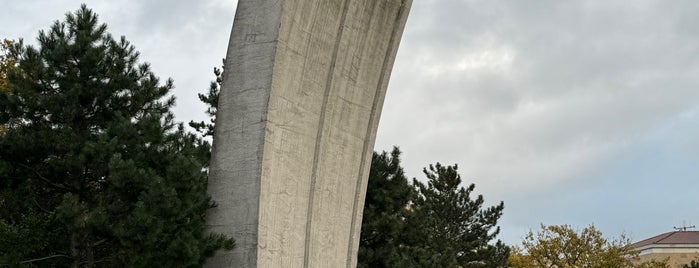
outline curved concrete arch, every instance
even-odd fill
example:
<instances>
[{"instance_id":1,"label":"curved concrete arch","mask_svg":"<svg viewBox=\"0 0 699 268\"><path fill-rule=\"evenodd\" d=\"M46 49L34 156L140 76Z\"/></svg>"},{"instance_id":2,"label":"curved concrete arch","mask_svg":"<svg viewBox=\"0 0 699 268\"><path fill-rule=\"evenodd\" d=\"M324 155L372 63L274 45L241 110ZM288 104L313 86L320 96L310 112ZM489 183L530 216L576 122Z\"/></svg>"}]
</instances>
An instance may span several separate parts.
<instances>
[{"instance_id":1,"label":"curved concrete arch","mask_svg":"<svg viewBox=\"0 0 699 268\"><path fill-rule=\"evenodd\" d=\"M394 59L412 1L405 0L239 0L228 49L223 86L220 96L208 191L218 206L210 210L207 216L209 230L232 235L237 241L237 248L230 252L220 252L206 263L208 267L355 267L363 206L372 151L381 110Z\"/></svg>"}]
</instances>

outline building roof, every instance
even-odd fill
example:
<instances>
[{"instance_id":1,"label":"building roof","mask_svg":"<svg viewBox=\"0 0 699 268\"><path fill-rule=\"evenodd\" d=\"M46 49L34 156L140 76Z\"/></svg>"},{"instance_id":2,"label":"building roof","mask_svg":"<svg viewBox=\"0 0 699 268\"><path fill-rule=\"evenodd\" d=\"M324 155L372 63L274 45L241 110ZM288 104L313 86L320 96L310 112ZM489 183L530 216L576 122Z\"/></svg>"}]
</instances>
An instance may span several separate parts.
<instances>
[{"instance_id":1,"label":"building roof","mask_svg":"<svg viewBox=\"0 0 699 268\"><path fill-rule=\"evenodd\" d=\"M675 231L671 232L668 232L637 242L631 245L634 248L638 248L651 245L686 244L699 244L699 231Z\"/></svg>"}]
</instances>

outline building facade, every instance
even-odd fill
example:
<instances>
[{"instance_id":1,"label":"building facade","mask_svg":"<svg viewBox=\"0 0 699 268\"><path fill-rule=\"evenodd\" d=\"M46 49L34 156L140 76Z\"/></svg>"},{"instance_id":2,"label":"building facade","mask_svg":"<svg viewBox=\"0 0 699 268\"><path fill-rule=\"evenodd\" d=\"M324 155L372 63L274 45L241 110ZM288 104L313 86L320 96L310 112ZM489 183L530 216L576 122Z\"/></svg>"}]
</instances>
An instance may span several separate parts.
<instances>
[{"instance_id":1,"label":"building facade","mask_svg":"<svg viewBox=\"0 0 699 268\"><path fill-rule=\"evenodd\" d=\"M681 268L684 264L688 264L693 260L699 260L699 231L675 231L658 235L632 244L633 248L639 251L639 262L655 260L659 261L667 259L671 268Z\"/></svg>"}]
</instances>

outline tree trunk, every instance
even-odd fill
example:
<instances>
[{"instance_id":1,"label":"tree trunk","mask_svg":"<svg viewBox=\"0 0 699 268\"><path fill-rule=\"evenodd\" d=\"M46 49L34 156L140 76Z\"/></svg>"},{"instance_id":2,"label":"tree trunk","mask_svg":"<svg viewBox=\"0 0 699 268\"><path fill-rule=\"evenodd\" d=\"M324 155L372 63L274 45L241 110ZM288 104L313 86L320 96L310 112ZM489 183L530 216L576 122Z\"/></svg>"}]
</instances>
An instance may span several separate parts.
<instances>
[{"instance_id":1,"label":"tree trunk","mask_svg":"<svg viewBox=\"0 0 699 268\"><path fill-rule=\"evenodd\" d=\"M85 250L86 258L86 263L85 267L90 268L91 268L95 267L94 252L94 247L92 243L88 241L86 244L87 245Z\"/></svg>"},{"instance_id":2,"label":"tree trunk","mask_svg":"<svg viewBox=\"0 0 699 268\"><path fill-rule=\"evenodd\" d=\"M72 262L71 268L78 268L81 260L81 257L79 244L80 242L79 235L77 232L73 232L71 235L70 248L71 252L71 256L73 259L73 264Z\"/></svg>"}]
</instances>

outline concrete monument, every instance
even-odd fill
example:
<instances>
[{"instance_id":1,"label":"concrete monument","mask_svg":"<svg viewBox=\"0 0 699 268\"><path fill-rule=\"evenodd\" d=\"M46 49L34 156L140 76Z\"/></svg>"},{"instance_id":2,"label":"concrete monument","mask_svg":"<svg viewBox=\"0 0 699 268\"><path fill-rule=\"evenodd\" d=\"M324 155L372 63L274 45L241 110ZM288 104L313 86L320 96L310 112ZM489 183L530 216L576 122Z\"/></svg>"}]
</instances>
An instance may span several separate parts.
<instances>
[{"instance_id":1,"label":"concrete monument","mask_svg":"<svg viewBox=\"0 0 699 268\"><path fill-rule=\"evenodd\" d=\"M220 96L208 191L218 206L210 210L206 220L210 230L231 235L237 240L236 250L219 253L207 262L206 267L355 267L368 174L377 127L392 67L412 0L239 0L229 44L223 86Z\"/></svg>"}]
</instances>

